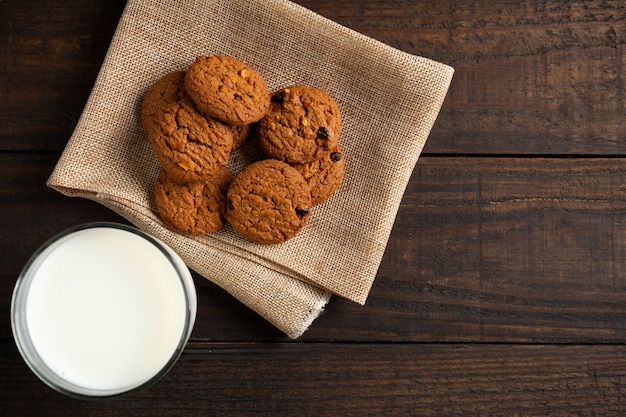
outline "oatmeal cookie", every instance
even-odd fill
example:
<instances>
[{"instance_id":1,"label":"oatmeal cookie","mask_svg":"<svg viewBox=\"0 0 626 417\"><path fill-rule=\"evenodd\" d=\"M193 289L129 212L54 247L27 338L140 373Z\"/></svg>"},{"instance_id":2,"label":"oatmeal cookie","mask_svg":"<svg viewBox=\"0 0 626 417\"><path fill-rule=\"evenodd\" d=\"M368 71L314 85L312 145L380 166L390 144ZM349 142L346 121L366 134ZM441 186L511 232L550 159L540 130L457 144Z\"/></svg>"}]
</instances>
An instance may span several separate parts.
<instances>
[{"instance_id":1,"label":"oatmeal cookie","mask_svg":"<svg viewBox=\"0 0 626 417\"><path fill-rule=\"evenodd\" d=\"M144 95L141 105L141 118L145 128L145 122L154 122L158 113L167 105L179 101L189 101L189 98L185 92L184 83L185 71L175 71L167 74L157 80Z\"/></svg>"},{"instance_id":2,"label":"oatmeal cookie","mask_svg":"<svg viewBox=\"0 0 626 417\"><path fill-rule=\"evenodd\" d=\"M248 124L246 125L230 125L231 129L233 133L233 151L243 146L244 143L248 140L252 133L254 124Z\"/></svg>"},{"instance_id":3,"label":"oatmeal cookie","mask_svg":"<svg viewBox=\"0 0 626 417\"><path fill-rule=\"evenodd\" d=\"M186 91L200 112L228 123L238 125L254 123L263 117L269 106L269 91L264 80L259 73L233 57L222 55L211 55L207 56L199 56L187 71L184 82Z\"/></svg>"},{"instance_id":4,"label":"oatmeal cookie","mask_svg":"<svg viewBox=\"0 0 626 417\"><path fill-rule=\"evenodd\" d=\"M215 174L227 163L232 149L233 137L231 129L220 121L202 116L188 103L184 101L177 101L163 107L154 117L154 121L146 124L146 131L158 160L162 166L173 180L180 182L198 181L209 178Z\"/></svg>"},{"instance_id":5,"label":"oatmeal cookie","mask_svg":"<svg viewBox=\"0 0 626 417\"><path fill-rule=\"evenodd\" d=\"M210 180L184 183L177 182L167 175L166 171L162 169L155 185L154 194L157 210L160 218L169 226L183 233L193 235L212 233L222 228L226 202L226 192L232 179L230 171L225 167L221 167L217 173Z\"/></svg>"}]
</instances>

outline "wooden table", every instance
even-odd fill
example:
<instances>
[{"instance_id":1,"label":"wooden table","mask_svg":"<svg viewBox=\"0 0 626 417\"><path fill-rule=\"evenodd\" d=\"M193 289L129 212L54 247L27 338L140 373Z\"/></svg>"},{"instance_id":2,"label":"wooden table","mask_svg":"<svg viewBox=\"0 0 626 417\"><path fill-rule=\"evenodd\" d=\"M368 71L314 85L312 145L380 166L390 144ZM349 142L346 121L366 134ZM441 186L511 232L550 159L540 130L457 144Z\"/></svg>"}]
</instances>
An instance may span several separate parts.
<instances>
[{"instance_id":1,"label":"wooden table","mask_svg":"<svg viewBox=\"0 0 626 417\"><path fill-rule=\"evenodd\" d=\"M626 7L622 1L476 1L298 0L300 4L353 29L405 51L452 65L457 70L447 98L408 186L377 278L364 308L336 297L303 338L293 342L217 286L195 275L200 307L192 339L175 368L160 382L142 393L114 401L88 402L69 399L49 389L27 369L12 340L9 315L10 297L18 274L34 250L55 233L78 223L100 220L126 221L97 203L62 196L44 184L81 114L124 6L124 1L0 0L0 416L164 416L175 415L230 416L571 415L626 415Z\"/></svg>"}]
</instances>

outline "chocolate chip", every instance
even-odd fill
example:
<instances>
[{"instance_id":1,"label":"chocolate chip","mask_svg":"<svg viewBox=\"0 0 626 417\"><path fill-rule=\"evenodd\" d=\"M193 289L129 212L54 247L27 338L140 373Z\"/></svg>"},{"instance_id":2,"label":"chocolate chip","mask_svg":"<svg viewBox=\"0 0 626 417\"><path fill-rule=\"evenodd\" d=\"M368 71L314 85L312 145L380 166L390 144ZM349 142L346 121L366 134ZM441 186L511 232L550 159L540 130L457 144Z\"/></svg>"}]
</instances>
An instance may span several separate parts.
<instances>
[{"instance_id":1,"label":"chocolate chip","mask_svg":"<svg viewBox=\"0 0 626 417\"><path fill-rule=\"evenodd\" d=\"M333 162L337 162L341 159L342 155L340 152L332 152L330 155L330 157Z\"/></svg>"},{"instance_id":2,"label":"chocolate chip","mask_svg":"<svg viewBox=\"0 0 626 417\"><path fill-rule=\"evenodd\" d=\"M310 209L307 207L303 207L305 208L296 208L296 212L300 217L304 217L309 211Z\"/></svg>"},{"instance_id":3,"label":"chocolate chip","mask_svg":"<svg viewBox=\"0 0 626 417\"><path fill-rule=\"evenodd\" d=\"M281 103L284 101L285 93L284 91L280 91L276 93L271 97L271 102L280 104Z\"/></svg>"},{"instance_id":4,"label":"chocolate chip","mask_svg":"<svg viewBox=\"0 0 626 417\"><path fill-rule=\"evenodd\" d=\"M326 140L329 136L329 132L327 128L325 127L319 127L318 131L317 132L317 138Z\"/></svg>"},{"instance_id":5,"label":"chocolate chip","mask_svg":"<svg viewBox=\"0 0 626 417\"><path fill-rule=\"evenodd\" d=\"M233 210L234 208L232 201L229 199L227 199L227 203L228 209Z\"/></svg>"},{"instance_id":6,"label":"chocolate chip","mask_svg":"<svg viewBox=\"0 0 626 417\"><path fill-rule=\"evenodd\" d=\"M237 100L242 100L242 98L238 93L234 93L234 99Z\"/></svg>"}]
</instances>

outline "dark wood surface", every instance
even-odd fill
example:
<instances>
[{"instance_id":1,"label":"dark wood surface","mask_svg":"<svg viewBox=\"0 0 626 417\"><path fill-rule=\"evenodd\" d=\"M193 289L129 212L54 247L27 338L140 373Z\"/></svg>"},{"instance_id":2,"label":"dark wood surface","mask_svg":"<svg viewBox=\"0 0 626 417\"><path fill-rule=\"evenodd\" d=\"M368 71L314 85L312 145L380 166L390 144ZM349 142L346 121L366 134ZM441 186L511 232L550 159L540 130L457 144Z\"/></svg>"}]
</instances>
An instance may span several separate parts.
<instances>
[{"instance_id":1,"label":"dark wood surface","mask_svg":"<svg viewBox=\"0 0 626 417\"><path fill-rule=\"evenodd\" d=\"M455 66L456 73L443 108L407 188L380 270L365 307L336 298L302 338L293 342L218 287L196 275L200 311L191 342L172 371L148 390L116 401L88 402L66 398L46 387L27 368L12 341L9 316L10 298L18 273L35 249L51 236L74 224L97 220L125 221L109 210L91 201L67 198L45 187L45 182L77 122L92 87L125 3L121 1L0 0L0 416L310 416L502 415L507 416L626 416L626 47L626 4L621 1L475 1L297 0L302 5L348 27L410 53L425 56Z\"/></svg>"}]
</instances>

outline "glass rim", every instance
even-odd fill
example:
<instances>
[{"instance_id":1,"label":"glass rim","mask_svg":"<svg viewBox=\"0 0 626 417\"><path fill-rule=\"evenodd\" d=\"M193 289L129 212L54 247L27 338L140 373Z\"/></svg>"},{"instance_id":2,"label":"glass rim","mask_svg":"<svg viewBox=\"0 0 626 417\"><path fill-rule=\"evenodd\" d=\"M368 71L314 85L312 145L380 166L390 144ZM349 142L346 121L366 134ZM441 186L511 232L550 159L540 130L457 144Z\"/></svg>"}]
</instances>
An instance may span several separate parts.
<instances>
[{"instance_id":1,"label":"glass rim","mask_svg":"<svg viewBox=\"0 0 626 417\"><path fill-rule=\"evenodd\" d=\"M128 395L149 387L159 380L172 368L179 358L187 343L195 322L195 318L197 310L197 296L191 273L180 257L163 242L136 227L116 222L98 221L79 224L64 230L50 238L35 251L28 260L17 278L11 300L11 326L14 340L23 359L34 374L48 386L61 393L74 398L94 400L109 399ZM116 229L131 233L143 239L158 249L175 270L185 297L185 318L178 343L167 362L153 375L143 382L120 388L104 389L89 388L69 381L63 378L46 364L32 343L28 329L25 314L26 302L31 282L36 274L33 269L42 256L58 242L77 232L96 228Z\"/></svg>"}]
</instances>

